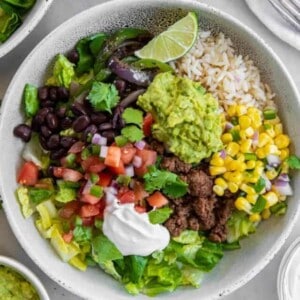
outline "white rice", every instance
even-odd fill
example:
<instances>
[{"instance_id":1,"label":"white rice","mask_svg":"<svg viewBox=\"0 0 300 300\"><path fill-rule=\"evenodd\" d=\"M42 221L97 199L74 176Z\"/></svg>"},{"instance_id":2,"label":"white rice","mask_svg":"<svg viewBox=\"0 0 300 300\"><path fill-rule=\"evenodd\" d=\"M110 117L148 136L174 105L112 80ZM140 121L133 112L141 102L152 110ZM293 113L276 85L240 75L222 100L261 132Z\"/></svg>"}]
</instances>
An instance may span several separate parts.
<instances>
[{"instance_id":1,"label":"white rice","mask_svg":"<svg viewBox=\"0 0 300 300\"><path fill-rule=\"evenodd\" d=\"M265 107L275 107L273 100L274 96L271 91L269 86L261 81L259 70L249 58L236 54L232 46L232 41L221 33L214 36L208 31L204 32L200 32L199 37L192 49L186 55L172 63L178 75L182 76L186 76L191 79L199 82L218 99L221 106L226 111L229 105L238 103L257 107L262 110Z\"/></svg>"}]
</instances>

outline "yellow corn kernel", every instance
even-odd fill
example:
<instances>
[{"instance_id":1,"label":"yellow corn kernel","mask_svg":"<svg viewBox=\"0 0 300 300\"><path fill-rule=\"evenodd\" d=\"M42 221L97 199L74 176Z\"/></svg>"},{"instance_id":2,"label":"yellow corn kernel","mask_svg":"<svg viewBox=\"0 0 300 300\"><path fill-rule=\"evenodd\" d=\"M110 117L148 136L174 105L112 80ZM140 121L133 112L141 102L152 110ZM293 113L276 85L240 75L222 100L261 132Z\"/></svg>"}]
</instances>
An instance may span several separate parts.
<instances>
[{"instance_id":1,"label":"yellow corn kernel","mask_svg":"<svg viewBox=\"0 0 300 300\"><path fill-rule=\"evenodd\" d=\"M227 154L233 157L237 155L239 151L240 147L239 144L238 144L235 142L230 142L227 147L226 150Z\"/></svg>"},{"instance_id":2,"label":"yellow corn kernel","mask_svg":"<svg viewBox=\"0 0 300 300\"><path fill-rule=\"evenodd\" d=\"M259 175L261 175L263 172L264 171L264 167L260 167L256 166L254 172L255 173Z\"/></svg>"},{"instance_id":3,"label":"yellow corn kernel","mask_svg":"<svg viewBox=\"0 0 300 300\"><path fill-rule=\"evenodd\" d=\"M224 167L210 166L209 169L211 175L214 176L222 174L226 172L226 168Z\"/></svg>"},{"instance_id":4,"label":"yellow corn kernel","mask_svg":"<svg viewBox=\"0 0 300 300\"><path fill-rule=\"evenodd\" d=\"M267 156L264 149L262 148L258 148L255 153L256 153L257 157L260 159L262 159L266 157Z\"/></svg>"},{"instance_id":5,"label":"yellow corn kernel","mask_svg":"<svg viewBox=\"0 0 300 300\"><path fill-rule=\"evenodd\" d=\"M280 152L277 146L275 145L270 144L266 145L263 149L265 153L266 156L270 154L280 155Z\"/></svg>"},{"instance_id":6,"label":"yellow corn kernel","mask_svg":"<svg viewBox=\"0 0 300 300\"><path fill-rule=\"evenodd\" d=\"M251 126L251 118L249 116L245 115L241 115L239 118L239 124L241 129L245 129Z\"/></svg>"},{"instance_id":7,"label":"yellow corn kernel","mask_svg":"<svg viewBox=\"0 0 300 300\"><path fill-rule=\"evenodd\" d=\"M242 162L240 162L237 168L237 171L242 172L244 172L245 171L247 166L246 167L246 163Z\"/></svg>"},{"instance_id":8,"label":"yellow corn kernel","mask_svg":"<svg viewBox=\"0 0 300 300\"><path fill-rule=\"evenodd\" d=\"M238 169L240 162L236 161L238 160L234 160L229 164L227 169L231 171L234 171Z\"/></svg>"},{"instance_id":9,"label":"yellow corn kernel","mask_svg":"<svg viewBox=\"0 0 300 300\"><path fill-rule=\"evenodd\" d=\"M261 112L257 109L253 107L250 107L248 110L248 115L251 119L252 123L252 127L255 129L257 129L261 126L262 122L261 116Z\"/></svg>"},{"instance_id":10,"label":"yellow corn kernel","mask_svg":"<svg viewBox=\"0 0 300 300\"><path fill-rule=\"evenodd\" d=\"M287 196L283 195L279 195L279 201L285 201L287 198Z\"/></svg>"},{"instance_id":11,"label":"yellow corn kernel","mask_svg":"<svg viewBox=\"0 0 300 300\"><path fill-rule=\"evenodd\" d=\"M266 130L266 133L273 139L276 135L275 130L272 128L274 127L271 128Z\"/></svg>"},{"instance_id":12,"label":"yellow corn kernel","mask_svg":"<svg viewBox=\"0 0 300 300\"><path fill-rule=\"evenodd\" d=\"M247 138L248 136L248 138L253 136L255 131L254 130L252 127L249 127L245 129L245 134Z\"/></svg>"},{"instance_id":13,"label":"yellow corn kernel","mask_svg":"<svg viewBox=\"0 0 300 300\"><path fill-rule=\"evenodd\" d=\"M271 213L269 209L265 209L261 212L263 213L261 214L263 219L268 219L271 215Z\"/></svg>"},{"instance_id":14,"label":"yellow corn kernel","mask_svg":"<svg viewBox=\"0 0 300 300\"><path fill-rule=\"evenodd\" d=\"M240 145L240 150L242 153L246 153L251 152L250 149L251 151L252 140L248 139L247 139L243 141L242 141Z\"/></svg>"},{"instance_id":15,"label":"yellow corn kernel","mask_svg":"<svg viewBox=\"0 0 300 300\"><path fill-rule=\"evenodd\" d=\"M246 197L247 201L252 204L255 204L258 197L258 195L257 194L251 195L248 194Z\"/></svg>"},{"instance_id":16,"label":"yellow corn kernel","mask_svg":"<svg viewBox=\"0 0 300 300\"><path fill-rule=\"evenodd\" d=\"M251 161L247 161L246 165L246 169L249 170L254 169L256 165L256 164L254 160L249 160Z\"/></svg>"},{"instance_id":17,"label":"yellow corn kernel","mask_svg":"<svg viewBox=\"0 0 300 300\"><path fill-rule=\"evenodd\" d=\"M240 105L242 104L236 106L236 114L237 116L241 116L247 113L247 107L244 105Z\"/></svg>"},{"instance_id":18,"label":"yellow corn kernel","mask_svg":"<svg viewBox=\"0 0 300 300\"><path fill-rule=\"evenodd\" d=\"M226 168L228 168L230 164L234 159L229 156L226 156L224 160L224 165L225 163Z\"/></svg>"},{"instance_id":19,"label":"yellow corn kernel","mask_svg":"<svg viewBox=\"0 0 300 300\"><path fill-rule=\"evenodd\" d=\"M285 160L289 155L289 150L287 147L286 149L282 149L280 152L280 155L279 156L281 160Z\"/></svg>"},{"instance_id":20,"label":"yellow corn kernel","mask_svg":"<svg viewBox=\"0 0 300 300\"><path fill-rule=\"evenodd\" d=\"M254 171L247 179L247 182L252 183L256 183L259 179L261 175L261 173L258 173Z\"/></svg>"},{"instance_id":21,"label":"yellow corn kernel","mask_svg":"<svg viewBox=\"0 0 300 300\"><path fill-rule=\"evenodd\" d=\"M224 190L221 186L215 185L214 184L213 189L214 193L219 196L223 196L224 194Z\"/></svg>"},{"instance_id":22,"label":"yellow corn kernel","mask_svg":"<svg viewBox=\"0 0 300 300\"><path fill-rule=\"evenodd\" d=\"M250 212L252 207L251 208L251 204L245 199L247 198L242 197L238 197L235 202L235 206L238 210L242 210L248 212L248 213Z\"/></svg>"},{"instance_id":23,"label":"yellow corn kernel","mask_svg":"<svg viewBox=\"0 0 300 300\"><path fill-rule=\"evenodd\" d=\"M239 135L241 139L242 140L248 139L247 138L246 131L245 130L241 130L239 131Z\"/></svg>"},{"instance_id":24,"label":"yellow corn kernel","mask_svg":"<svg viewBox=\"0 0 300 300\"><path fill-rule=\"evenodd\" d=\"M231 174L233 172L225 172L223 175L224 179L228 181L230 180Z\"/></svg>"},{"instance_id":25,"label":"yellow corn kernel","mask_svg":"<svg viewBox=\"0 0 300 300\"><path fill-rule=\"evenodd\" d=\"M238 153L236 157L236 159L237 161L242 163L243 162L245 161L245 157L243 153Z\"/></svg>"},{"instance_id":26,"label":"yellow corn kernel","mask_svg":"<svg viewBox=\"0 0 300 300\"><path fill-rule=\"evenodd\" d=\"M249 220L254 223L259 222L261 220L261 216L257 213L252 213L254 214L250 215Z\"/></svg>"},{"instance_id":27,"label":"yellow corn kernel","mask_svg":"<svg viewBox=\"0 0 300 300\"><path fill-rule=\"evenodd\" d=\"M271 170L266 171L266 177L270 180L271 180L275 179L278 174L276 170L275 169L271 169Z\"/></svg>"},{"instance_id":28,"label":"yellow corn kernel","mask_svg":"<svg viewBox=\"0 0 300 300\"><path fill-rule=\"evenodd\" d=\"M228 184L227 183L223 178L219 177L215 179L215 185L217 185L223 188L223 189L227 189L228 188Z\"/></svg>"},{"instance_id":29,"label":"yellow corn kernel","mask_svg":"<svg viewBox=\"0 0 300 300\"><path fill-rule=\"evenodd\" d=\"M231 117L235 116L236 112L236 105L230 105L227 110L227 115Z\"/></svg>"},{"instance_id":30,"label":"yellow corn kernel","mask_svg":"<svg viewBox=\"0 0 300 300\"><path fill-rule=\"evenodd\" d=\"M224 166L224 160L219 156L215 157L213 157L210 162L211 165L220 167Z\"/></svg>"},{"instance_id":31,"label":"yellow corn kernel","mask_svg":"<svg viewBox=\"0 0 300 300\"><path fill-rule=\"evenodd\" d=\"M228 188L231 193L235 193L237 192L239 188L237 184L233 182L229 182L228 184Z\"/></svg>"},{"instance_id":32,"label":"yellow corn kernel","mask_svg":"<svg viewBox=\"0 0 300 300\"><path fill-rule=\"evenodd\" d=\"M232 142L233 139L232 134L228 133L224 133L221 137L221 139L224 144L228 144L228 143Z\"/></svg>"},{"instance_id":33,"label":"yellow corn kernel","mask_svg":"<svg viewBox=\"0 0 300 300\"><path fill-rule=\"evenodd\" d=\"M252 195L256 194L255 189L250 186L244 183L240 186L240 188L241 190L250 195Z\"/></svg>"},{"instance_id":34,"label":"yellow corn kernel","mask_svg":"<svg viewBox=\"0 0 300 300\"><path fill-rule=\"evenodd\" d=\"M290 140L288 136L284 134L280 134L277 136L276 137L274 141L276 146L280 149L287 148L289 146L290 142Z\"/></svg>"},{"instance_id":35,"label":"yellow corn kernel","mask_svg":"<svg viewBox=\"0 0 300 300\"><path fill-rule=\"evenodd\" d=\"M243 174L239 172L231 172L230 177L229 175L229 179L228 181L235 183L238 185L240 185L242 183L243 179Z\"/></svg>"},{"instance_id":36,"label":"yellow corn kernel","mask_svg":"<svg viewBox=\"0 0 300 300\"><path fill-rule=\"evenodd\" d=\"M272 142L272 140L268 134L264 132L263 132L259 134L258 143L258 147L261 147L259 148L263 147L268 144Z\"/></svg>"},{"instance_id":37,"label":"yellow corn kernel","mask_svg":"<svg viewBox=\"0 0 300 300\"><path fill-rule=\"evenodd\" d=\"M266 200L267 201L266 206L265 208L269 208L277 203L279 199L278 198L277 194L275 192L271 191L263 195L263 196Z\"/></svg>"},{"instance_id":38,"label":"yellow corn kernel","mask_svg":"<svg viewBox=\"0 0 300 300\"><path fill-rule=\"evenodd\" d=\"M256 162L256 167L264 167L264 163L262 161L258 160Z\"/></svg>"},{"instance_id":39,"label":"yellow corn kernel","mask_svg":"<svg viewBox=\"0 0 300 300\"><path fill-rule=\"evenodd\" d=\"M289 166L287 162L285 160L281 165L281 172L284 173L288 174L289 170Z\"/></svg>"},{"instance_id":40,"label":"yellow corn kernel","mask_svg":"<svg viewBox=\"0 0 300 300\"><path fill-rule=\"evenodd\" d=\"M283 127L281 123L277 123L279 124L275 124L274 127L275 134L276 136L282 134L283 132Z\"/></svg>"},{"instance_id":41,"label":"yellow corn kernel","mask_svg":"<svg viewBox=\"0 0 300 300\"><path fill-rule=\"evenodd\" d=\"M280 123L280 120L278 116L276 116L276 118L270 120L266 120L265 119L264 124L268 124L273 125Z\"/></svg>"}]
</instances>

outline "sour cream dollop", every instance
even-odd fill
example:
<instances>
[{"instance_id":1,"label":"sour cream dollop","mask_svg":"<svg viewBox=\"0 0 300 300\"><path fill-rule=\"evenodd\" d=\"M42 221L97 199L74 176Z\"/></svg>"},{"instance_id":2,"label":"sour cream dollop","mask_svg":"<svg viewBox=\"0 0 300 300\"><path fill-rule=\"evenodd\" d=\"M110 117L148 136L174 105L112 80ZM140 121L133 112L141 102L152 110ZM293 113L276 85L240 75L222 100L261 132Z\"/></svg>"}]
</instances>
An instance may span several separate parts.
<instances>
[{"instance_id":1,"label":"sour cream dollop","mask_svg":"<svg viewBox=\"0 0 300 300\"><path fill-rule=\"evenodd\" d=\"M155 251L164 249L169 244L170 238L169 231L163 226L159 224L151 224L147 213L138 213L135 209L133 203L119 205L117 197L111 195L107 195L106 203L107 203L104 213L103 233L111 240L123 255L134 255L147 256Z\"/></svg>"}]
</instances>

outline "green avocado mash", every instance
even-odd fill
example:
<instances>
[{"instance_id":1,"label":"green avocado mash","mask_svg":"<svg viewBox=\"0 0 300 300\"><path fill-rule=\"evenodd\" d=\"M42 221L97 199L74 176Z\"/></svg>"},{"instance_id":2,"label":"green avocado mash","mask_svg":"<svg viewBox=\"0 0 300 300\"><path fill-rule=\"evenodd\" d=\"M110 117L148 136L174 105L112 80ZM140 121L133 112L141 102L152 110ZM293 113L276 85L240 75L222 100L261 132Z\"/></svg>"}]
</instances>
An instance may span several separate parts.
<instances>
[{"instance_id":1,"label":"green avocado mash","mask_svg":"<svg viewBox=\"0 0 300 300\"><path fill-rule=\"evenodd\" d=\"M206 93L205 89L198 83L186 78L180 78L168 72L157 75L144 94L139 97L137 104L146 111L151 113L155 121L152 127L152 134L158 140L165 143L169 150L179 157L183 161L189 163L198 163L204 158L210 157L213 152L219 151L222 147L221 136L222 132L221 117L219 110L218 102L210 93Z\"/></svg>"},{"instance_id":2,"label":"green avocado mash","mask_svg":"<svg viewBox=\"0 0 300 300\"><path fill-rule=\"evenodd\" d=\"M33 286L20 274L12 269L2 265L0 265L0 299L11 300L39 300L40 298L37 293Z\"/></svg>"}]
</instances>

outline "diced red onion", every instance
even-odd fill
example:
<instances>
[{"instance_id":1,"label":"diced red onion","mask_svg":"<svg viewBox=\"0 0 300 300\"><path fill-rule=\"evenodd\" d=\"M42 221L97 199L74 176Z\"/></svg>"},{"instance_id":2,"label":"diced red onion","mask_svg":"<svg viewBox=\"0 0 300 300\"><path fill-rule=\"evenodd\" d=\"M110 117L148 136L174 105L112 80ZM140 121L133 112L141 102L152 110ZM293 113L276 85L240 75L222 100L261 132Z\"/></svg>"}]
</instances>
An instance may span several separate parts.
<instances>
[{"instance_id":1,"label":"diced red onion","mask_svg":"<svg viewBox=\"0 0 300 300\"><path fill-rule=\"evenodd\" d=\"M119 189L119 185L117 181L116 180L112 180L110 187L111 187L117 190Z\"/></svg>"},{"instance_id":2,"label":"diced red onion","mask_svg":"<svg viewBox=\"0 0 300 300\"><path fill-rule=\"evenodd\" d=\"M83 142L79 141L75 143L70 147L70 150L69 148L68 153L72 153L76 154L82 151L84 147L85 146Z\"/></svg>"},{"instance_id":3,"label":"diced red onion","mask_svg":"<svg viewBox=\"0 0 300 300\"><path fill-rule=\"evenodd\" d=\"M95 144L103 146L106 146L107 144L107 138L100 135L101 134L96 133L96 135L95 133L92 139L92 143Z\"/></svg>"},{"instance_id":4,"label":"diced red onion","mask_svg":"<svg viewBox=\"0 0 300 300\"><path fill-rule=\"evenodd\" d=\"M90 192L90 190L93 184L92 183L90 180L88 180L85 185L82 191L82 194L86 195L84 194L89 194Z\"/></svg>"},{"instance_id":5,"label":"diced red onion","mask_svg":"<svg viewBox=\"0 0 300 300\"><path fill-rule=\"evenodd\" d=\"M258 144L259 139L259 135L258 131L255 131L252 138L253 142L252 144L255 148Z\"/></svg>"},{"instance_id":6,"label":"diced red onion","mask_svg":"<svg viewBox=\"0 0 300 300\"><path fill-rule=\"evenodd\" d=\"M267 154L267 158L266 156L269 165L273 167L278 167L280 165L281 161L279 157L279 156L273 154L269 154L268 156Z\"/></svg>"},{"instance_id":7,"label":"diced red onion","mask_svg":"<svg viewBox=\"0 0 300 300\"><path fill-rule=\"evenodd\" d=\"M146 145L146 142L142 140L141 141L137 141L134 145L137 149L142 150L143 150Z\"/></svg>"},{"instance_id":8,"label":"diced red onion","mask_svg":"<svg viewBox=\"0 0 300 300\"><path fill-rule=\"evenodd\" d=\"M132 178L129 184L129 187L132 189L134 189L135 184L135 180L133 179Z\"/></svg>"},{"instance_id":9,"label":"diced red onion","mask_svg":"<svg viewBox=\"0 0 300 300\"><path fill-rule=\"evenodd\" d=\"M100 157L105 158L106 158L108 151L108 147L106 146L101 146L100 153Z\"/></svg>"},{"instance_id":10,"label":"diced red onion","mask_svg":"<svg viewBox=\"0 0 300 300\"><path fill-rule=\"evenodd\" d=\"M276 180L274 184L274 188L282 195L288 196L293 195L293 192L291 187L289 183L290 182L280 180Z\"/></svg>"},{"instance_id":11,"label":"diced red onion","mask_svg":"<svg viewBox=\"0 0 300 300\"><path fill-rule=\"evenodd\" d=\"M235 126L230 122L226 122L225 128L228 132L230 130Z\"/></svg>"},{"instance_id":12,"label":"diced red onion","mask_svg":"<svg viewBox=\"0 0 300 300\"><path fill-rule=\"evenodd\" d=\"M262 176L265 181L265 187L266 191L270 191L271 190L272 184L271 182L263 172Z\"/></svg>"},{"instance_id":13,"label":"diced red onion","mask_svg":"<svg viewBox=\"0 0 300 300\"><path fill-rule=\"evenodd\" d=\"M130 165L126 167L125 170L125 174L130 177L133 177L134 175L134 169L133 165Z\"/></svg>"},{"instance_id":14,"label":"diced red onion","mask_svg":"<svg viewBox=\"0 0 300 300\"><path fill-rule=\"evenodd\" d=\"M288 175L288 174L283 173L279 175L277 179L282 181L289 182L290 180L289 176Z\"/></svg>"},{"instance_id":15,"label":"diced red onion","mask_svg":"<svg viewBox=\"0 0 300 300\"><path fill-rule=\"evenodd\" d=\"M221 153L219 153L221 158L224 159L225 159L227 155L225 150L224 149L219 152Z\"/></svg>"},{"instance_id":16,"label":"diced red onion","mask_svg":"<svg viewBox=\"0 0 300 300\"><path fill-rule=\"evenodd\" d=\"M134 156L133 161L133 163L132 161L134 167L138 168L141 167L142 163L142 158L138 156Z\"/></svg>"},{"instance_id":17,"label":"diced red onion","mask_svg":"<svg viewBox=\"0 0 300 300\"><path fill-rule=\"evenodd\" d=\"M115 195L119 192L118 191L115 187L111 186L110 187L106 187L104 190L106 194L111 194Z\"/></svg>"},{"instance_id":18,"label":"diced red onion","mask_svg":"<svg viewBox=\"0 0 300 300\"><path fill-rule=\"evenodd\" d=\"M114 202L115 198L116 198L115 195L109 192L106 192L106 198L105 196L106 202L106 204L110 204ZM107 208L109 207L108 205Z\"/></svg>"}]
</instances>

